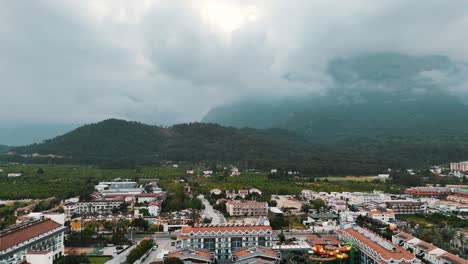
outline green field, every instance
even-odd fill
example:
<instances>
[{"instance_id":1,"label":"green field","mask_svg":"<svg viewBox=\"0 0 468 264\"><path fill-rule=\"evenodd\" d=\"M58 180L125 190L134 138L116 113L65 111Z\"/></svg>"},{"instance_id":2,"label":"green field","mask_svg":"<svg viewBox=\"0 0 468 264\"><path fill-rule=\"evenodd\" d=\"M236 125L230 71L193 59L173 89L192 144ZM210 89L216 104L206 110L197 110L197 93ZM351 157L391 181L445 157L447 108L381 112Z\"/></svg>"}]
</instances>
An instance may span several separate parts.
<instances>
[{"instance_id":1,"label":"green field","mask_svg":"<svg viewBox=\"0 0 468 264\"><path fill-rule=\"evenodd\" d=\"M109 260L113 258L112 257L106 256L89 256L90 264L103 264Z\"/></svg>"}]
</instances>

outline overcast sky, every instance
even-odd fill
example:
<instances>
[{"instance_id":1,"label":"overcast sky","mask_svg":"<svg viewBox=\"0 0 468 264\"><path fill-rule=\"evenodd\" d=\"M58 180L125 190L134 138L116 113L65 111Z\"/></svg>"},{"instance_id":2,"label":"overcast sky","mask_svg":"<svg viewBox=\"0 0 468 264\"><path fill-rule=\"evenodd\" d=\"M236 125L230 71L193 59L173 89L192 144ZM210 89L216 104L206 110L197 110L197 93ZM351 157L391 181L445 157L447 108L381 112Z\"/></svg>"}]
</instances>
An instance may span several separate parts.
<instances>
[{"instance_id":1,"label":"overcast sky","mask_svg":"<svg viewBox=\"0 0 468 264\"><path fill-rule=\"evenodd\" d=\"M468 0L379 1L371 0L333 1L294 0L290 1L256 0L235 1L209 0L102 0L0 1L0 122L15 122L86 123L112 117L136 120L156 124L176 123L200 120L210 108L241 97L299 95L321 91L331 80L325 72L328 61L333 58L367 52L394 51L420 55L431 54L445 55L456 60L468 60Z\"/></svg>"}]
</instances>

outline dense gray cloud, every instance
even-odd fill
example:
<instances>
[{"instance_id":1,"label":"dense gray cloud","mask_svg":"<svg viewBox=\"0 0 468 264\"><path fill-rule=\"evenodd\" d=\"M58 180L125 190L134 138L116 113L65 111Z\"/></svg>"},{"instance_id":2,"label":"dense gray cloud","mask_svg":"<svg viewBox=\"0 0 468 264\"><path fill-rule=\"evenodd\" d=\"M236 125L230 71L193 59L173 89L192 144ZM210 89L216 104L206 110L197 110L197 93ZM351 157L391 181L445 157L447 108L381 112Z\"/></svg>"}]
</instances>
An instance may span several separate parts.
<instances>
[{"instance_id":1,"label":"dense gray cloud","mask_svg":"<svg viewBox=\"0 0 468 264\"><path fill-rule=\"evenodd\" d=\"M432 0L410 1L396 0L380 1L366 0L344 1L286 1L258 0L230 1L208 0L192 1L164 0L38 1L1 1L0 6L0 120L4 122L29 122L82 123L113 117L165 124L200 120L211 107L243 97L254 97L296 95L321 92L333 82L326 72L327 64L331 59L369 52L392 51L418 55L441 54L458 61L468 61L468 33L468 0L441 1ZM436 71L422 72L424 78L443 79L445 75ZM466 83L452 89L465 92Z\"/></svg>"}]
</instances>

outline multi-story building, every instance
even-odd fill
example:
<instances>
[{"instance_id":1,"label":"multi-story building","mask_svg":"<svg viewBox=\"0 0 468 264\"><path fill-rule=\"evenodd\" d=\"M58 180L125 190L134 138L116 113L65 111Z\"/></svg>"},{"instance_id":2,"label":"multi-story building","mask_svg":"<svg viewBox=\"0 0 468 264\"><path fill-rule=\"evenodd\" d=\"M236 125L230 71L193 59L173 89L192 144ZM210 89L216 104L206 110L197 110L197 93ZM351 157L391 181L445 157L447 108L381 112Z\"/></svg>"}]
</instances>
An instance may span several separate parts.
<instances>
[{"instance_id":1,"label":"multi-story building","mask_svg":"<svg viewBox=\"0 0 468 264\"><path fill-rule=\"evenodd\" d=\"M359 205L371 203L383 203L385 195L381 192L380 192L375 191L371 193L359 192L350 193L348 198L349 200L349 204L354 205Z\"/></svg>"},{"instance_id":2,"label":"multi-story building","mask_svg":"<svg viewBox=\"0 0 468 264\"><path fill-rule=\"evenodd\" d=\"M273 242L274 232L270 226L260 225L231 225L203 225L191 227L192 226L186 226L182 228L177 237L177 248L183 248L206 249L215 255L218 260L227 260L232 258L232 254L237 250L243 248L247 248L255 246L273 247Z\"/></svg>"},{"instance_id":3,"label":"multi-story building","mask_svg":"<svg viewBox=\"0 0 468 264\"><path fill-rule=\"evenodd\" d=\"M424 202L408 200L393 200L391 201L386 201L385 203L388 209L392 209L393 210L395 214L422 214L426 213L427 207L425 203Z\"/></svg>"},{"instance_id":4,"label":"multi-story building","mask_svg":"<svg viewBox=\"0 0 468 264\"><path fill-rule=\"evenodd\" d=\"M236 199L238 197L245 199L249 194L249 190L238 190L237 194L236 191L237 190L226 190L226 198L231 199Z\"/></svg>"},{"instance_id":5,"label":"multi-story building","mask_svg":"<svg viewBox=\"0 0 468 264\"><path fill-rule=\"evenodd\" d=\"M424 261L424 263L433 264L467 264L468 261L461 258L435 246L422 240L407 233L402 232L392 236L392 242L401 246L406 249L410 250L418 257Z\"/></svg>"},{"instance_id":6,"label":"multi-story building","mask_svg":"<svg viewBox=\"0 0 468 264\"><path fill-rule=\"evenodd\" d=\"M377 210L373 210L369 211L369 214L368 214L370 218L380 221L384 223L388 223L395 222L396 218L395 217L395 212L391 209L386 209L385 211Z\"/></svg>"},{"instance_id":7,"label":"multi-story building","mask_svg":"<svg viewBox=\"0 0 468 264\"><path fill-rule=\"evenodd\" d=\"M447 214L452 214L467 215L468 213L468 204L463 204L458 202L450 201L439 201L435 203L435 210L440 213Z\"/></svg>"},{"instance_id":8,"label":"multi-story building","mask_svg":"<svg viewBox=\"0 0 468 264\"><path fill-rule=\"evenodd\" d=\"M70 203L64 204L64 209L65 215L68 220L74 215L76 214L78 215L84 213L93 213L104 214L111 213L114 208L119 208L125 200L98 200L96 201L82 202L74 203Z\"/></svg>"},{"instance_id":9,"label":"multi-story building","mask_svg":"<svg viewBox=\"0 0 468 264\"><path fill-rule=\"evenodd\" d=\"M468 170L468 161L462 161L464 162L450 163L450 168L452 172L458 171L463 172L467 172Z\"/></svg>"},{"instance_id":10,"label":"multi-story building","mask_svg":"<svg viewBox=\"0 0 468 264\"><path fill-rule=\"evenodd\" d=\"M206 263L204 264L214 263L214 256L210 251L202 249L180 248L182 249L177 249L168 253L167 258L177 258L181 260L185 264L199 264Z\"/></svg>"},{"instance_id":11,"label":"multi-story building","mask_svg":"<svg viewBox=\"0 0 468 264\"><path fill-rule=\"evenodd\" d=\"M357 246L360 252L360 263L367 264L401 264L406 263L418 264L422 262L413 254L401 247L389 241L366 229L356 226L350 226L348 227L337 231L337 232L341 240L352 240Z\"/></svg>"},{"instance_id":12,"label":"multi-story building","mask_svg":"<svg viewBox=\"0 0 468 264\"><path fill-rule=\"evenodd\" d=\"M147 209L148 209L148 213L152 216L158 216L160 214L161 210L161 201L154 201L150 203L149 202Z\"/></svg>"},{"instance_id":13,"label":"multi-story building","mask_svg":"<svg viewBox=\"0 0 468 264\"><path fill-rule=\"evenodd\" d=\"M227 202L226 203L226 211L232 216L266 216L268 213L268 203L266 202L248 201L243 201L231 200Z\"/></svg>"},{"instance_id":14,"label":"multi-story building","mask_svg":"<svg viewBox=\"0 0 468 264\"><path fill-rule=\"evenodd\" d=\"M409 194L415 196L439 196L446 195L450 193L449 189L445 187L412 187L414 188L409 188L405 190L405 194Z\"/></svg>"},{"instance_id":15,"label":"multi-story building","mask_svg":"<svg viewBox=\"0 0 468 264\"><path fill-rule=\"evenodd\" d=\"M50 252L54 260L63 255L64 249L64 226L50 219L41 219L39 220L23 223L20 225L14 226L0 232L0 263L11 264L15 264L25 260L27 254L33 254L38 251L45 252Z\"/></svg>"},{"instance_id":16,"label":"multi-story building","mask_svg":"<svg viewBox=\"0 0 468 264\"><path fill-rule=\"evenodd\" d=\"M280 263L281 255L276 251L270 248L257 246L248 248L240 249L235 251L232 258L232 262L239 264L249 264L254 263L271 264L275 264Z\"/></svg>"},{"instance_id":17,"label":"multi-story building","mask_svg":"<svg viewBox=\"0 0 468 264\"><path fill-rule=\"evenodd\" d=\"M142 193L145 189L138 187L138 183L131 181L118 181L114 182L101 182L97 185L94 188L104 196L113 195L119 194L122 195L128 194L129 195L134 195Z\"/></svg>"}]
</instances>

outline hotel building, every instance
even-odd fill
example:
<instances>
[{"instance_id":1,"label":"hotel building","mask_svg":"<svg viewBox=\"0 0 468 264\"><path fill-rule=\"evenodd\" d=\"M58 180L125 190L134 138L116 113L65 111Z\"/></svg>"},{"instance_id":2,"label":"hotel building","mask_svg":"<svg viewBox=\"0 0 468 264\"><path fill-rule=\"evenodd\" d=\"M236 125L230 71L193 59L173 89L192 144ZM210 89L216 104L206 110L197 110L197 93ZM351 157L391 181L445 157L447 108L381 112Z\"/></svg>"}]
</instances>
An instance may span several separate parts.
<instances>
[{"instance_id":1,"label":"hotel building","mask_svg":"<svg viewBox=\"0 0 468 264\"><path fill-rule=\"evenodd\" d=\"M422 240L407 233L402 232L398 234L393 236L392 239L393 243L397 244L401 246L406 249L411 250L415 255L421 259L426 263L431 264L467 264L468 262L460 257L450 253L433 245Z\"/></svg>"},{"instance_id":2,"label":"hotel building","mask_svg":"<svg viewBox=\"0 0 468 264\"><path fill-rule=\"evenodd\" d=\"M42 255L46 254L51 255L54 260L63 255L64 249L64 226L50 219L40 219L40 220L24 223L20 225L14 226L0 232L0 263L11 264L19 263L25 260L27 254L34 255L36 251Z\"/></svg>"},{"instance_id":3,"label":"hotel building","mask_svg":"<svg viewBox=\"0 0 468 264\"><path fill-rule=\"evenodd\" d=\"M410 264L408 263L418 264L422 262L416 256L403 248L389 241L366 229L356 226L349 227L337 231L337 232L341 240L352 240L357 245L360 252L360 263L367 264Z\"/></svg>"},{"instance_id":4,"label":"hotel building","mask_svg":"<svg viewBox=\"0 0 468 264\"><path fill-rule=\"evenodd\" d=\"M234 216L266 216L268 213L268 202L246 201L231 200L226 203L226 210L229 215Z\"/></svg>"},{"instance_id":5,"label":"hotel building","mask_svg":"<svg viewBox=\"0 0 468 264\"><path fill-rule=\"evenodd\" d=\"M177 248L181 248L204 249L209 251L215 255L217 260L226 260L231 259L235 251L242 248L249 248L255 246L273 247L273 242L274 232L270 226L258 225L231 225L213 225L187 226L183 227L177 237Z\"/></svg>"}]
</instances>

